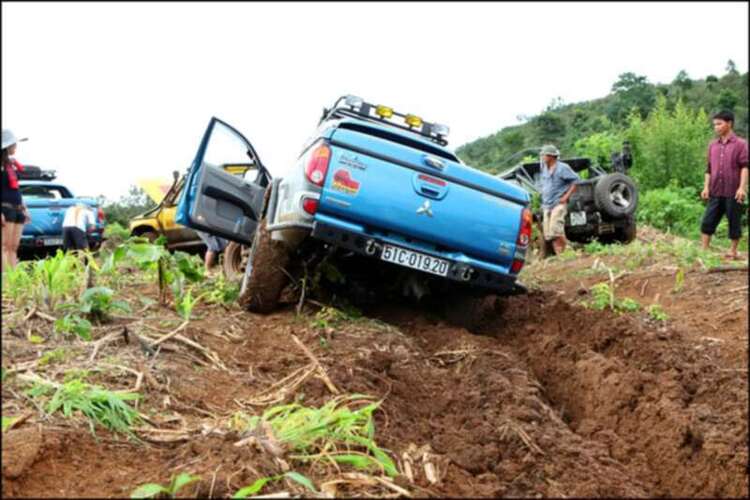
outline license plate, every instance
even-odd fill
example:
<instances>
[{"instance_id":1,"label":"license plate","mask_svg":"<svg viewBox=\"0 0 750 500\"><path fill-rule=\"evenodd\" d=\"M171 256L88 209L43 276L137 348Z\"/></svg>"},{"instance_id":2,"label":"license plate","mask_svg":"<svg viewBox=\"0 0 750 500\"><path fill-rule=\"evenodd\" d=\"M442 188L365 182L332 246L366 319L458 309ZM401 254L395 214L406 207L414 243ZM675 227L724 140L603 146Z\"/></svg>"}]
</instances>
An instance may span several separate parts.
<instances>
[{"instance_id":1,"label":"license plate","mask_svg":"<svg viewBox=\"0 0 750 500\"><path fill-rule=\"evenodd\" d=\"M385 245L381 255L382 260L397 264L406 267L442 276L446 276L448 272L450 262L446 260L402 248L389 245Z\"/></svg>"},{"instance_id":2,"label":"license plate","mask_svg":"<svg viewBox=\"0 0 750 500\"><path fill-rule=\"evenodd\" d=\"M586 211L580 211L578 212L571 212L570 217L570 221L571 225L575 226L580 225L586 225Z\"/></svg>"},{"instance_id":3,"label":"license plate","mask_svg":"<svg viewBox=\"0 0 750 500\"><path fill-rule=\"evenodd\" d=\"M44 239L44 245L47 246L61 246L63 243L63 239L59 238L46 238L48 239Z\"/></svg>"}]
</instances>

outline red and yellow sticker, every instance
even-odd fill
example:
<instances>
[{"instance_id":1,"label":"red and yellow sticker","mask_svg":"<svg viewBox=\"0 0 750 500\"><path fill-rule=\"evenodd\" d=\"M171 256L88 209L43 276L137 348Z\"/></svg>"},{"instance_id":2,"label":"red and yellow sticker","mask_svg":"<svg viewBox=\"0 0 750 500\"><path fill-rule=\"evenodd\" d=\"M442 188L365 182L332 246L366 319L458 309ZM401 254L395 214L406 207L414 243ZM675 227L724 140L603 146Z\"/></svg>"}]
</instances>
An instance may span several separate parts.
<instances>
[{"instance_id":1,"label":"red and yellow sticker","mask_svg":"<svg viewBox=\"0 0 750 500\"><path fill-rule=\"evenodd\" d=\"M354 195L358 193L360 186L360 182L352 178L350 172L344 169L339 169L334 174L332 184L332 189L352 195Z\"/></svg>"}]
</instances>

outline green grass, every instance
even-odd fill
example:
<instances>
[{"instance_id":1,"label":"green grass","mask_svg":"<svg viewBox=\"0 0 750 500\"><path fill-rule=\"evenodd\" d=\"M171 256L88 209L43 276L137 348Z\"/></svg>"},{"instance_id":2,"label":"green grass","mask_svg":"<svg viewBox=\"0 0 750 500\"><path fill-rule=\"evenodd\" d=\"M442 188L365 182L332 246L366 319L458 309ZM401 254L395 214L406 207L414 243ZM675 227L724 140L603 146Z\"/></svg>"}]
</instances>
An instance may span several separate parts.
<instances>
[{"instance_id":1,"label":"green grass","mask_svg":"<svg viewBox=\"0 0 750 500\"><path fill-rule=\"evenodd\" d=\"M397 469L393 459L375 443L375 430L373 414L381 404L366 396L355 395L335 398L319 408L306 407L296 403L274 407L264 412L262 416L253 416L246 419L246 429L253 429L265 422L270 425L275 438L292 452L289 457L305 462L312 461L328 460L341 464L349 464L358 469L383 471L390 476L397 476Z\"/></svg>"},{"instance_id":2,"label":"green grass","mask_svg":"<svg viewBox=\"0 0 750 500\"><path fill-rule=\"evenodd\" d=\"M292 471L290 471L285 473L274 476L269 476L260 478L250 485L239 490L231 497L234 499L243 499L260 492L267 483L277 481L284 478L287 478L302 485L313 493L317 493L314 485L310 479L299 473Z\"/></svg>"},{"instance_id":3,"label":"green grass","mask_svg":"<svg viewBox=\"0 0 750 500\"><path fill-rule=\"evenodd\" d=\"M93 386L78 379L74 379L56 387L45 384L37 384L28 392L29 396L37 398L53 393L44 410L51 415L59 411L65 418L70 418L77 414L81 414L88 419L92 434L96 425L113 431L132 435L131 427L141 421L138 412L128 403L140 398L140 394L109 391L98 386Z\"/></svg>"}]
</instances>

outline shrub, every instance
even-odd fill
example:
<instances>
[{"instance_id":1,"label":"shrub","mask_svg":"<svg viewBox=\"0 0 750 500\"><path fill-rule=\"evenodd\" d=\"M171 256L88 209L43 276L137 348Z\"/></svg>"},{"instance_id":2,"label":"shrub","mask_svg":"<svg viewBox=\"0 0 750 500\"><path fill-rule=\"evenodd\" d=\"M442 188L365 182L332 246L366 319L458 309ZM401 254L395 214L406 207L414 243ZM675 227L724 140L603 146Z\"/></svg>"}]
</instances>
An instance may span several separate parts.
<instances>
[{"instance_id":1,"label":"shrub","mask_svg":"<svg viewBox=\"0 0 750 500\"><path fill-rule=\"evenodd\" d=\"M637 215L639 222L645 223L663 231L668 231L681 236L695 238L700 236L700 224L704 211L704 207L699 197L699 193L695 187L678 187L673 183L665 187L654 189L641 193Z\"/></svg>"}]
</instances>

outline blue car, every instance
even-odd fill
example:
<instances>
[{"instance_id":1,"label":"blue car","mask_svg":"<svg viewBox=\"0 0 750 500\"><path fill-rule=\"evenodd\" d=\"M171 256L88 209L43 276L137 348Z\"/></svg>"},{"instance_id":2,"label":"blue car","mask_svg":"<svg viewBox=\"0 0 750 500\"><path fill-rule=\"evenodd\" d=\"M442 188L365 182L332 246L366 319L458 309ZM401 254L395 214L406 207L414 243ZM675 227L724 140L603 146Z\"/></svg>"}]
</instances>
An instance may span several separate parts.
<instances>
[{"instance_id":1,"label":"blue car","mask_svg":"<svg viewBox=\"0 0 750 500\"><path fill-rule=\"evenodd\" d=\"M531 234L531 217L528 194L523 188L465 165L447 146L448 127L351 96L343 96L324 112L316 131L304 145L295 164L282 177L272 178L249 141L238 131L218 118L212 118L187 175L187 183L177 206L178 223L250 246L239 299L252 312L268 312L274 309L284 286L289 283L288 268L316 253L324 252L358 256L372 262L384 278L403 280L403 290L419 298L448 288L470 296L518 294L526 290L516 279L524 263ZM243 163L248 169L243 180L225 172L223 166Z\"/></svg>"},{"instance_id":2,"label":"blue car","mask_svg":"<svg viewBox=\"0 0 750 500\"><path fill-rule=\"evenodd\" d=\"M32 221L24 226L20 244L20 251L40 250L46 252L55 250L63 246L63 230L62 225L66 209L78 203L82 203L90 207L97 216L94 230L88 233L89 244L91 248L97 249L101 244L105 224L103 211L95 199L87 198L76 198L70 190L64 185L54 181L55 175L53 171L43 170L35 166L26 166L25 171L19 177L19 189L28 208Z\"/></svg>"}]
</instances>

